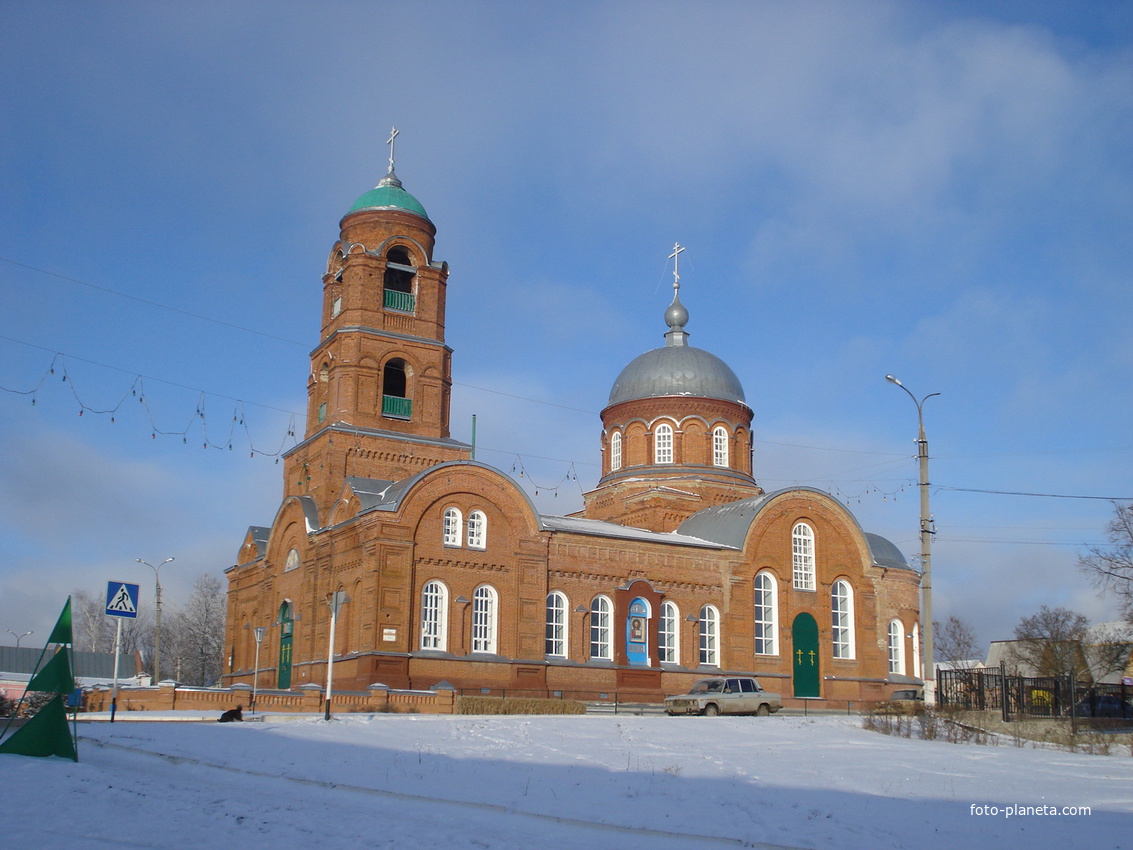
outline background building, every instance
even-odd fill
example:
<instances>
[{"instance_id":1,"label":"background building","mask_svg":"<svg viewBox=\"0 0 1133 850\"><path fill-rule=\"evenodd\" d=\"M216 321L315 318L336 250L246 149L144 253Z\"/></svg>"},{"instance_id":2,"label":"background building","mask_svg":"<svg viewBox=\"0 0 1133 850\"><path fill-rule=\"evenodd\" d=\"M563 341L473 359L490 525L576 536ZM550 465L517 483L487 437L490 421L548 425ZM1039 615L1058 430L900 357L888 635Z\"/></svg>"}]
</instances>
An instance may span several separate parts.
<instances>
[{"instance_id":1,"label":"background building","mask_svg":"<svg viewBox=\"0 0 1133 850\"><path fill-rule=\"evenodd\" d=\"M260 687L293 688L326 681L332 593L345 592L334 635L335 689L430 687L443 681L461 689L649 699L681 691L707 672L753 673L786 697L850 700L883 699L894 686L919 681L919 579L894 545L862 530L847 508L827 493L804 487L765 493L752 475L752 411L736 373L717 357L690 345L676 270L664 344L637 357L618 374L601 417L602 478L578 515L540 515L515 479L472 459L472 447L449 437L452 351L445 344L447 265L433 258L436 230L419 201L406 191L392 168L379 185L359 198L344 217L323 278L321 339L311 355L306 436L285 458L283 501L271 525L250 527L229 577L226 683L253 683L256 627L270 627L260 649Z\"/></svg>"}]
</instances>

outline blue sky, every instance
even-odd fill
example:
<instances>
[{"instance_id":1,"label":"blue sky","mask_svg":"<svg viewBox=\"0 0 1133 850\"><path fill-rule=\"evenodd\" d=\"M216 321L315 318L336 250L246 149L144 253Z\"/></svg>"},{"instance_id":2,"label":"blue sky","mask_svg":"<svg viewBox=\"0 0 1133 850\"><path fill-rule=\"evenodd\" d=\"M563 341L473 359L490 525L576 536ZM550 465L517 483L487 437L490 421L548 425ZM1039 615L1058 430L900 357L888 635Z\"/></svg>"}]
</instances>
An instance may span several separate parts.
<instances>
[{"instance_id":1,"label":"blue sky","mask_svg":"<svg viewBox=\"0 0 1133 850\"><path fill-rule=\"evenodd\" d=\"M599 414L618 371L639 353L662 344L674 241L687 246L680 269L691 343L721 356L739 375L754 413L756 478L768 489L811 484L844 498L866 529L891 538L910 558L918 553L914 403L883 377L895 373L925 404L937 535L933 561L936 617L964 616L987 642L1044 604L1065 605L1102 621L1115 613L1074 568L1083 545L1101 542L1110 503L1062 496L1133 497L1133 286L1133 5L1023 2L652 3L0 3L0 8L0 280L5 304L0 323L0 629L48 631L67 592L153 577L134 560L178 559L162 571L171 604L185 598L195 576L231 565L248 524L271 524L283 483L273 455L303 428L308 351L317 343L321 278L342 214L385 173L389 127L398 126L397 173L438 225L437 257L451 264L447 340L454 350L453 436L469 440L475 414L479 459L522 475L546 513L574 511L597 478Z\"/></svg>"}]
</instances>

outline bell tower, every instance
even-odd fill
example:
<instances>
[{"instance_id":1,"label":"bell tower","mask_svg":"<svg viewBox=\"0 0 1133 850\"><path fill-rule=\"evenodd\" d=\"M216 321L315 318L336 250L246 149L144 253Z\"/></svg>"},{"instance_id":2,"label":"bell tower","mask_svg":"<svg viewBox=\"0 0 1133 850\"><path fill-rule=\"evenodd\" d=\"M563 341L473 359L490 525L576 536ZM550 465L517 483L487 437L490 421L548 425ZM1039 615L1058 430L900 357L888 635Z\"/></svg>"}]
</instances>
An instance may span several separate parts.
<instances>
[{"instance_id":1,"label":"bell tower","mask_svg":"<svg viewBox=\"0 0 1133 850\"><path fill-rule=\"evenodd\" d=\"M324 277L320 342L311 353L305 439L285 457L285 495L312 495L322 511L340 497L345 476L394 481L445 461L470 458L470 446L450 438L451 350L444 342L447 264L433 259L436 230L419 201L405 189L394 171L395 128L389 137L389 171L376 186L357 199L340 222L340 238L332 248Z\"/></svg>"}]
</instances>

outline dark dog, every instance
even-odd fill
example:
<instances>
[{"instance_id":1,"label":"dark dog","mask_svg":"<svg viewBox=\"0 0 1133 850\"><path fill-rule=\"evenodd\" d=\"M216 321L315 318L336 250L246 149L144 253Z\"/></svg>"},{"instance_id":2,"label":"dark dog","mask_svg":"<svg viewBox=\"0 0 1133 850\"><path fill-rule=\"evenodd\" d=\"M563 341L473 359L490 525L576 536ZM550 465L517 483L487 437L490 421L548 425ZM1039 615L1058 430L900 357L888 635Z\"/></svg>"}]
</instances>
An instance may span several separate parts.
<instances>
[{"instance_id":1,"label":"dark dog","mask_svg":"<svg viewBox=\"0 0 1133 850\"><path fill-rule=\"evenodd\" d=\"M238 705L235 709L229 710L224 712L219 719L218 722L224 723L226 722L243 721L242 712L242 705Z\"/></svg>"}]
</instances>

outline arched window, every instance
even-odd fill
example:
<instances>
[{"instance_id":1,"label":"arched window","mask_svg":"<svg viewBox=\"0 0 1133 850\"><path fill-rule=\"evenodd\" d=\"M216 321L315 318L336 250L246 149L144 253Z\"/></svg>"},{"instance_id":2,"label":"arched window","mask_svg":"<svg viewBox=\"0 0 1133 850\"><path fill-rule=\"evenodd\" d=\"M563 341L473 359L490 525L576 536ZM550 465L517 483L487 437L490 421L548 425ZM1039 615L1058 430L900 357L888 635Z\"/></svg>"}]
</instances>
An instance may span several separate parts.
<instances>
[{"instance_id":1,"label":"arched window","mask_svg":"<svg viewBox=\"0 0 1133 850\"><path fill-rule=\"evenodd\" d=\"M622 435L620 431L614 431L610 438L610 471L616 471L620 469L622 465Z\"/></svg>"},{"instance_id":2,"label":"arched window","mask_svg":"<svg viewBox=\"0 0 1133 850\"><path fill-rule=\"evenodd\" d=\"M855 654L854 604L852 587L846 580L837 580L831 590L831 608L833 657L837 659L853 659Z\"/></svg>"},{"instance_id":3,"label":"arched window","mask_svg":"<svg viewBox=\"0 0 1133 850\"><path fill-rule=\"evenodd\" d=\"M591 603L590 612L590 658L596 660L612 660L611 628L612 606L608 596L596 596Z\"/></svg>"},{"instance_id":4,"label":"arched window","mask_svg":"<svg viewBox=\"0 0 1133 850\"><path fill-rule=\"evenodd\" d=\"M434 580L427 583L424 587L422 593L421 622L421 650L445 650L447 646L447 625L448 591L443 583Z\"/></svg>"},{"instance_id":5,"label":"arched window","mask_svg":"<svg viewBox=\"0 0 1133 850\"><path fill-rule=\"evenodd\" d=\"M661 606L658 634L658 650L659 660L664 663L679 663L679 627L680 619L678 606L670 601L664 601Z\"/></svg>"},{"instance_id":6,"label":"arched window","mask_svg":"<svg viewBox=\"0 0 1133 850\"><path fill-rule=\"evenodd\" d=\"M730 463L729 454L729 434L726 428L718 425L713 431L713 460L714 466L721 467L728 467Z\"/></svg>"},{"instance_id":7,"label":"arched window","mask_svg":"<svg viewBox=\"0 0 1133 850\"><path fill-rule=\"evenodd\" d=\"M443 528L443 545L457 547L461 546L462 536L462 526L463 522L460 510L454 507L449 507L444 511Z\"/></svg>"},{"instance_id":8,"label":"arched window","mask_svg":"<svg viewBox=\"0 0 1133 850\"><path fill-rule=\"evenodd\" d=\"M777 583L772 573L764 571L756 575L754 582L754 651L756 655L778 655L777 640Z\"/></svg>"},{"instance_id":9,"label":"arched window","mask_svg":"<svg viewBox=\"0 0 1133 850\"><path fill-rule=\"evenodd\" d=\"M569 601L563 592L555 591L547 595L546 606L546 622L545 655L552 657L563 658L567 657L568 643L568 619Z\"/></svg>"},{"instance_id":10,"label":"arched window","mask_svg":"<svg viewBox=\"0 0 1133 850\"><path fill-rule=\"evenodd\" d=\"M470 549L486 549L486 526L487 522L485 512L478 510L474 510L469 514L467 528L467 544Z\"/></svg>"},{"instance_id":11,"label":"arched window","mask_svg":"<svg viewBox=\"0 0 1133 850\"><path fill-rule=\"evenodd\" d=\"M888 648L889 670L891 674L905 674L904 653L904 628L902 622L898 619L894 619L889 622L888 635Z\"/></svg>"},{"instance_id":12,"label":"arched window","mask_svg":"<svg viewBox=\"0 0 1133 850\"><path fill-rule=\"evenodd\" d=\"M911 675L917 677L922 675L921 653L919 629L919 623L914 622L911 633L912 637L913 665Z\"/></svg>"},{"instance_id":13,"label":"arched window","mask_svg":"<svg viewBox=\"0 0 1133 850\"><path fill-rule=\"evenodd\" d=\"M385 308L396 312L413 313L415 308L415 301L413 293L413 284L416 270L412 265L406 247L396 246L387 251L387 265L383 282L383 302Z\"/></svg>"},{"instance_id":14,"label":"arched window","mask_svg":"<svg viewBox=\"0 0 1133 850\"><path fill-rule=\"evenodd\" d=\"M793 572L794 589L811 591L815 590L815 542L813 529L805 523L800 522L795 525L792 532Z\"/></svg>"},{"instance_id":15,"label":"arched window","mask_svg":"<svg viewBox=\"0 0 1133 850\"><path fill-rule=\"evenodd\" d=\"M405 361L396 358L388 361L383 368L382 377L382 416L389 418L407 420L411 418L412 404L408 392L408 369Z\"/></svg>"},{"instance_id":16,"label":"arched window","mask_svg":"<svg viewBox=\"0 0 1133 850\"><path fill-rule=\"evenodd\" d=\"M495 653L497 649L497 613L498 597L494 588L488 585L482 585L474 591L473 601L472 651L482 653Z\"/></svg>"},{"instance_id":17,"label":"arched window","mask_svg":"<svg viewBox=\"0 0 1133 850\"><path fill-rule=\"evenodd\" d=\"M669 464L673 463L673 431L672 426L666 423L662 423L656 426L654 436L654 460L655 464Z\"/></svg>"},{"instance_id":18,"label":"arched window","mask_svg":"<svg viewBox=\"0 0 1133 850\"><path fill-rule=\"evenodd\" d=\"M719 666L719 653L718 649L719 635L719 615L717 609L711 605L705 605L700 609L699 624L699 640L700 644L699 659L701 666Z\"/></svg>"}]
</instances>

